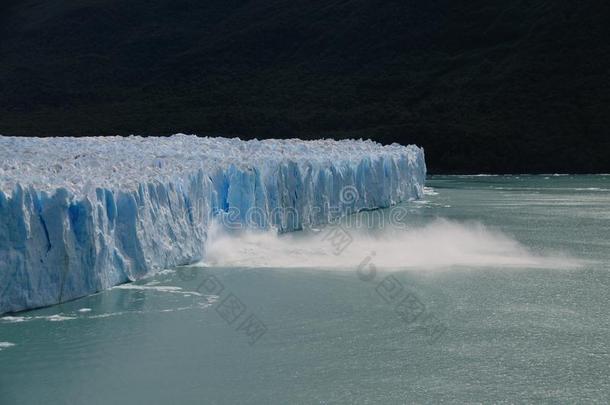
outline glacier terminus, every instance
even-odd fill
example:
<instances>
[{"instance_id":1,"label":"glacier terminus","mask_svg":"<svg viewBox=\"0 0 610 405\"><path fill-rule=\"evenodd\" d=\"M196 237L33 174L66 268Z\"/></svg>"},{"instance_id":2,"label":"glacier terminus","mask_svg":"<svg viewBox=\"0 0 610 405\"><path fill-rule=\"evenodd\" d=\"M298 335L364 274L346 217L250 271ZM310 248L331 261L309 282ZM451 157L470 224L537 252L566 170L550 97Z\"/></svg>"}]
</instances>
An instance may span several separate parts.
<instances>
[{"instance_id":1,"label":"glacier terminus","mask_svg":"<svg viewBox=\"0 0 610 405\"><path fill-rule=\"evenodd\" d=\"M384 145L368 140L249 140L176 134L170 137L113 137L45 138L0 137L0 314L51 305L70 300L137 279L161 269L197 262L205 258L205 245L211 220L228 215L234 223L288 232L325 224L337 218L360 210L382 208L422 196L426 172L423 149L414 146ZM343 194L347 186L358 197L346 202Z\"/></svg>"}]
</instances>

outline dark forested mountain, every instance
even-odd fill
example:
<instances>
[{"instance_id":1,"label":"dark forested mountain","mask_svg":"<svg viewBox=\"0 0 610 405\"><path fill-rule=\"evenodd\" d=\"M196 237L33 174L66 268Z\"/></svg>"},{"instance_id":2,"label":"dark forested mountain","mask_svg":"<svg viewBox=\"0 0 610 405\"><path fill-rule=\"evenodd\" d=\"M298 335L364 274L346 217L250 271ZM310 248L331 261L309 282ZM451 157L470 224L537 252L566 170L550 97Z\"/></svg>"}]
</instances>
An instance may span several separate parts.
<instances>
[{"instance_id":1,"label":"dark forested mountain","mask_svg":"<svg viewBox=\"0 0 610 405\"><path fill-rule=\"evenodd\" d=\"M395 0L1 0L0 5L0 133L7 135L57 135L168 134L179 132L257 137L368 137L383 142L415 143L424 146L431 172L610 172L610 1L535 0Z\"/></svg>"}]
</instances>

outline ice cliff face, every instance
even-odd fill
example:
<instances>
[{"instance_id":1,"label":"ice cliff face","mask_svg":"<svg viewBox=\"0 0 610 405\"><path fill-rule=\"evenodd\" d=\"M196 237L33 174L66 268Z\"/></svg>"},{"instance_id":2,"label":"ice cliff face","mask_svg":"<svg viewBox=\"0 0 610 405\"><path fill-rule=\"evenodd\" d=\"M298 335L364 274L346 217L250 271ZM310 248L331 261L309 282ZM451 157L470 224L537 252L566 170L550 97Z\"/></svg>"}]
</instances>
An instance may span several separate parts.
<instances>
[{"instance_id":1,"label":"ice cliff face","mask_svg":"<svg viewBox=\"0 0 610 405\"><path fill-rule=\"evenodd\" d=\"M249 226L272 227L284 232L321 224L354 211L384 207L422 195L426 169L422 150L414 146L382 145L369 141L242 140L175 135L167 138L115 137L83 138L24 138L0 137L0 314L59 303L136 279L153 271L204 259L208 225L213 218L222 218L229 227Z\"/></svg>"}]
</instances>

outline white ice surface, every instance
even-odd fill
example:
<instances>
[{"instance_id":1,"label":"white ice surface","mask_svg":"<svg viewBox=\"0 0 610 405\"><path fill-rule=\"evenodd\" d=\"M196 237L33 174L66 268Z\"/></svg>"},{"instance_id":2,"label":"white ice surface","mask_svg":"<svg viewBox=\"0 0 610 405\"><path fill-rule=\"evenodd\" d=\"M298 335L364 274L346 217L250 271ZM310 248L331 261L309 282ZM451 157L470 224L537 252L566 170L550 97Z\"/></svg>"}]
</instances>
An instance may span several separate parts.
<instances>
[{"instance_id":1,"label":"white ice surface","mask_svg":"<svg viewBox=\"0 0 610 405\"><path fill-rule=\"evenodd\" d=\"M404 200L422 197L426 171L423 151L415 146L383 145L370 141L241 140L222 138L203 138L179 134L171 137L23 138L0 136L0 314L59 303L139 278L153 271L203 260L209 222L216 217L235 226L256 226L286 232L326 223L336 218L358 210L386 207Z\"/></svg>"}]
</instances>

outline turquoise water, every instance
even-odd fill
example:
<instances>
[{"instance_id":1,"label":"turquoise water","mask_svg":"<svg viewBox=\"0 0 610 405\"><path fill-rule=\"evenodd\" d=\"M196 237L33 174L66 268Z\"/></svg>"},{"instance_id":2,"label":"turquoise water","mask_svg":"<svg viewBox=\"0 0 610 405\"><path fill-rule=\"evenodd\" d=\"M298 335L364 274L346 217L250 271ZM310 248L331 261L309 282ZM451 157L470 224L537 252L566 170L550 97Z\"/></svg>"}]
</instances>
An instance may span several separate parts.
<instances>
[{"instance_id":1,"label":"turquoise water","mask_svg":"<svg viewBox=\"0 0 610 405\"><path fill-rule=\"evenodd\" d=\"M376 241L361 230L344 227L352 241L342 252L327 251L335 248L325 231L303 237L248 239L229 237L223 246L214 248L218 259L214 266L173 269L137 283L64 304L0 319L0 404L111 404L338 403L608 403L610 397L610 176L437 176L429 179L426 200L402 205L407 226ZM237 246L238 252L226 259L226 246ZM410 306L398 305L405 296Z\"/></svg>"}]
</instances>

